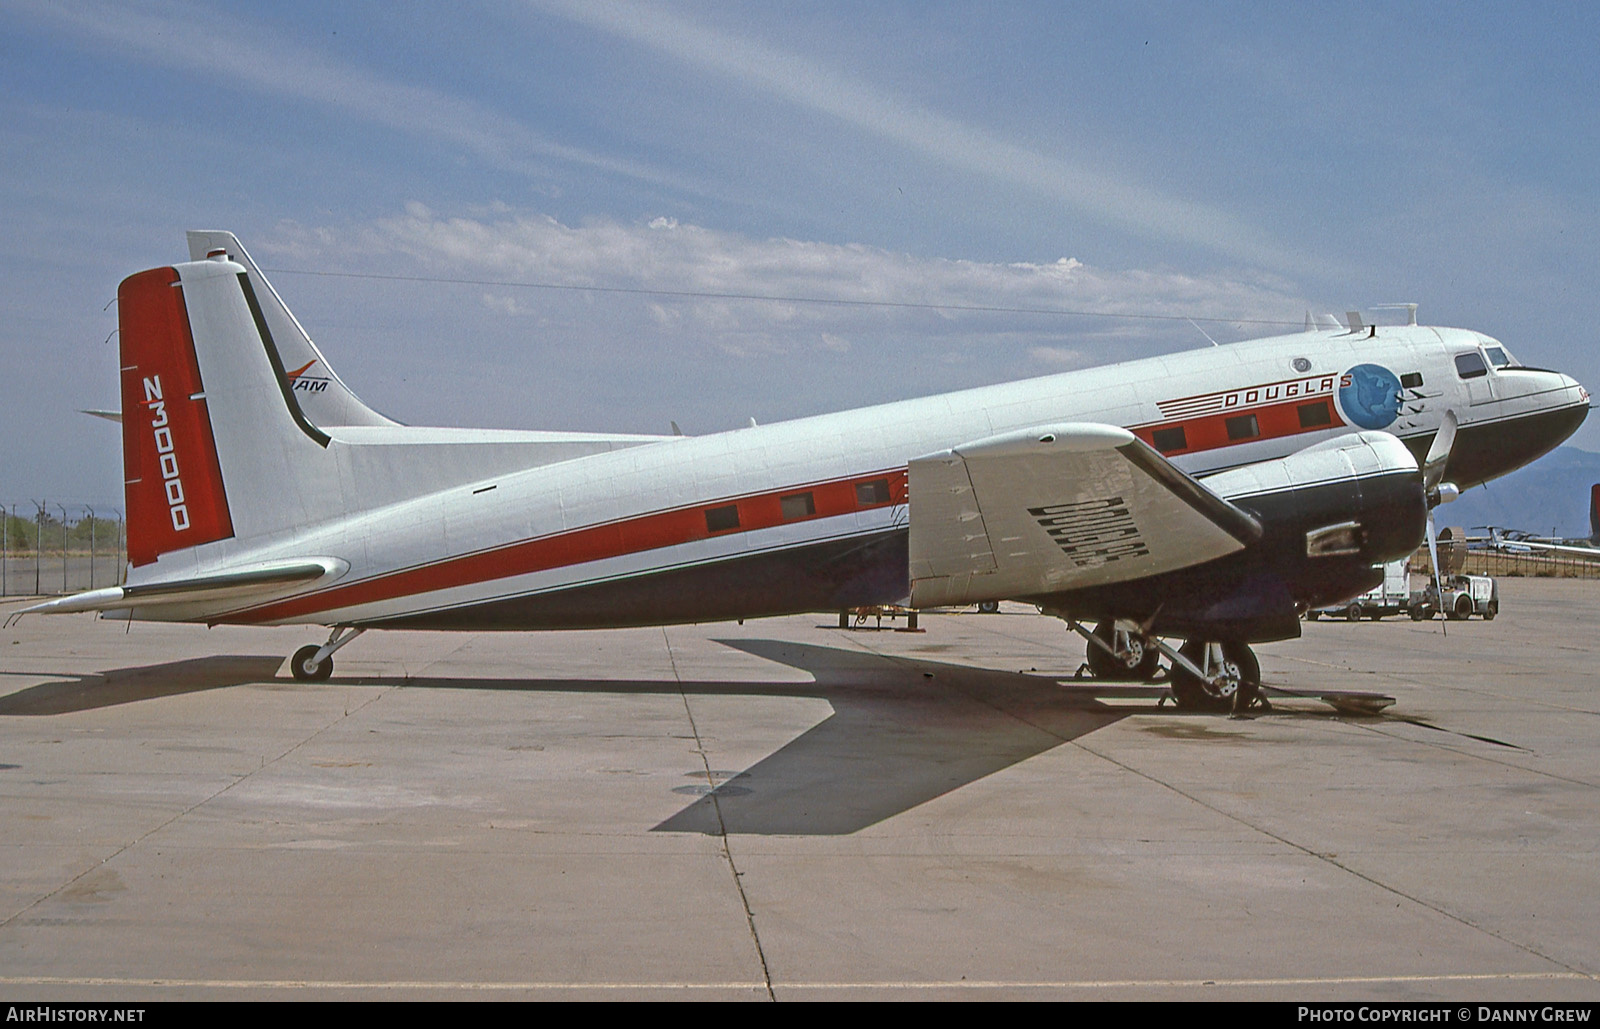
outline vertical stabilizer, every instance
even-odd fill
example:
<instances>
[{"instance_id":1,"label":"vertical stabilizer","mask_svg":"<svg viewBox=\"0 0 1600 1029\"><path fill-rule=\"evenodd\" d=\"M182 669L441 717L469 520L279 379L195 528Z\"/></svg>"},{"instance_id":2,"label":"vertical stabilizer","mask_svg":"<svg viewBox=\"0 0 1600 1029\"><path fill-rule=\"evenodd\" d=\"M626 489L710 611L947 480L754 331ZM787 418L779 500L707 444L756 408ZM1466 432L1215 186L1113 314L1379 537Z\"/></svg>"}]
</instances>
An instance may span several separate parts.
<instances>
[{"instance_id":1,"label":"vertical stabilizer","mask_svg":"<svg viewBox=\"0 0 1600 1029\"><path fill-rule=\"evenodd\" d=\"M195 261L222 256L242 266L251 284L262 315L275 342L290 383L308 420L319 426L389 426L397 423L365 405L335 372L233 233L219 230L190 230L187 234L190 257Z\"/></svg>"},{"instance_id":2,"label":"vertical stabilizer","mask_svg":"<svg viewBox=\"0 0 1600 1029\"><path fill-rule=\"evenodd\" d=\"M217 259L152 270L129 277L119 288L125 481L130 562L136 567L151 564L163 554L232 538L244 541L289 531L343 512L347 506L328 436L305 417L261 306L242 265Z\"/></svg>"},{"instance_id":3,"label":"vertical stabilizer","mask_svg":"<svg viewBox=\"0 0 1600 1029\"><path fill-rule=\"evenodd\" d=\"M177 271L169 266L126 278L118 292L125 497L129 562L136 567L154 562L161 553L228 538L233 535L231 515L184 297Z\"/></svg>"}]
</instances>

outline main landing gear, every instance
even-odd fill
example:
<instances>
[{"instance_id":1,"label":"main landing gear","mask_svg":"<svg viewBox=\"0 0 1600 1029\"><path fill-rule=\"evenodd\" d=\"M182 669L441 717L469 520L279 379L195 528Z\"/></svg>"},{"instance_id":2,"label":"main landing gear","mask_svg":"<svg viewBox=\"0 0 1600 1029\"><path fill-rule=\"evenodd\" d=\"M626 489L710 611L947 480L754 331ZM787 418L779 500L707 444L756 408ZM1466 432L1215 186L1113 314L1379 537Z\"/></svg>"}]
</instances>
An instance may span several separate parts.
<instances>
[{"instance_id":1,"label":"main landing gear","mask_svg":"<svg viewBox=\"0 0 1600 1029\"><path fill-rule=\"evenodd\" d=\"M1151 682L1158 677L1160 657L1164 654L1169 660L1168 681L1173 699L1180 710L1243 714L1255 706L1270 711L1270 704L1260 691L1259 663L1250 647L1244 643L1191 640L1176 649L1161 639L1148 635L1129 622L1101 621L1092 632L1072 618L1066 618L1069 627L1087 640L1086 663L1094 677L1111 681Z\"/></svg>"},{"instance_id":2,"label":"main landing gear","mask_svg":"<svg viewBox=\"0 0 1600 1029\"><path fill-rule=\"evenodd\" d=\"M1159 669L1160 652L1150 638L1139 632L1117 627L1113 621L1101 621L1090 636L1086 652L1086 660L1090 670L1096 678L1118 681L1133 681L1146 682L1154 678Z\"/></svg>"},{"instance_id":3,"label":"main landing gear","mask_svg":"<svg viewBox=\"0 0 1600 1029\"><path fill-rule=\"evenodd\" d=\"M365 629L335 627L324 646L308 645L297 650L290 661L290 669L294 678L301 681L318 682L327 680L331 676L333 668L332 654L347 643L363 633Z\"/></svg>"},{"instance_id":4,"label":"main landing gear","mask_svg":"<svg viewBox=\"0 0 1600 1029\"><path fill-rule=\"evenodd\" d=\"M1224 643L1189 640L1178 650L1170 671L1171 689L1179 709L1220 712L1225 710L1241 716L1257 703L1270 710L1270 705L1260 691L1259 665L1250 647L1242 643Z\"/></svg>"}]
</instances>

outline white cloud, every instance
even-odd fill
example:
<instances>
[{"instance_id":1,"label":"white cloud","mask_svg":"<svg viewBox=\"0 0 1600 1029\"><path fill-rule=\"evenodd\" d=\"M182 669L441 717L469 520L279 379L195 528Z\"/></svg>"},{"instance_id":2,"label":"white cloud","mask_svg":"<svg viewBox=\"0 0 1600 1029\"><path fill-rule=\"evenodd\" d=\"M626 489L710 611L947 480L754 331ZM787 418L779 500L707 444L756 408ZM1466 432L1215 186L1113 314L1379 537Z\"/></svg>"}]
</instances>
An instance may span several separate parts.
<instances>
[{"instance_id":1,"label":"white cloud","mask_svg":"<svg viewBox=\"0 0 1600 1029\"><path fill-rule=\"evenodd\" d=\"M662 432L671 418L693 431L736 427L752 416L768 421L1205 346L1186 316L1263 320L1264 324L1206 324L1223 341L1297 330L1304 304L1275 280L1193 276L1167 271L1112 271L1072 257L1038 263L919 257L859 244L747 236L681 221L669 228L649 214L630 224L602 219L571 226L539 213L488 209L453 215L414 205L390 217L345 229L284 223L271 239L245 241L265 267L375 276L371 279L271 276L348 383L381 410L410 423ZM516 283L589 288L517 288ZM1036 312L1095 311L1097 317Z\"/></svg>"},{"instance_id":2,"label":"white cloud","mask_svg":"<svg viewBox=\"0 0 1600 1029\"><path fill-rule=\"evenodd\" d=\"M594 153L553 140L522 122L473 102L334 62L332 55L292 43L259 24L245 24L234 10L223 17L191 6L103 3L61 4L24 1L17 6L35 18L55 24L114 50L120 58L132 57L179 70L203 73L208 81L304 103L472 154L487 165L542 178L550 174L546 162L553 160L693 192L700 187L641 164Z\"/></svg>"},{"instance_id":3,"label":"white cloud","mask_svg":"<svg viewBox=\"0 0 1600 1029\"><path fill-rule=\"evenodd\" d=\"M402 261L431 275L498 286L496 297L512 284L639 292L647 297L652 318L664 328L688 323L701 331L732 332L759 326L764 332L787 328L816 330L871 321L942 320L970 328L1004 320L1013 331L1036 332L1059 328L1066 318L1099 336L1139 332L1138 324L1104 317L1260 320L1294 327L1296 310L1304 306L1281 281L1263 277L1195 276L1166 271L1099 269L1070 256L1044 263L925 258L858 244L752 237L658 217L633 225L602 219L571 227L542 214L486 211L473 216L446 217L413 202L400 214L346 231L285 224L267 249L298 262L348 266L353 259L377 273Z\"/></svg>"},{"instance_id":4,"label":"white cloud","mask_svg":"<svg viewBox=\"0 0 1600 1029\"><path fill-rule=\"evenodd\" d=\"M1312 270L1312 259L1220 209L1143 185L1124 174L1110 174L1083 161L1074 161L1028 147L893 94L839 68L682 18L659 5L616 0L537 0L539 8L624 39L708 73L725 77L807 110L828 115L864 133L902 146L947 166L1027 190L1067 206L1098 221L1122 226L1154 239L1176 241L1283 270Z\"/></svg>"},{"instance_id":5,"label":"white cloud","mask_svg":"<svg viewBox=\"0 0 1600 1029\"><path fill-rule=\"evenodd\" d=\"M1305 305L1277 280L1099 268L1075 257L1038 262L919 257L861 244L747 236L680 220L670 227L648 213L632 224L601 219L570 226L540 213L491 207L454 215L411 204L393 216L350 227L280 225L271 239L245 241L265 267L373 276L318 278L272 273L278 287L347 381L379 409L411 423L661 432L671 418L695 432L767 421L1206 346L1186 317L1233 319L1240 324L1206 323L1223 341L1298 330Z\"/></svg>"},{"instance_id":6,"label":"white cloud","mask_svg":"<svg viewBox=\"0 0 1600 1029\"><path fill-rule=\"evenodd\" d=\"M1030 357L1035 361L1054 370L1068 370L1085 366L1088 362L1084 354L1078 349L1047 346L1032 347L1028 352Z\"/></svg>"}]
</instances>

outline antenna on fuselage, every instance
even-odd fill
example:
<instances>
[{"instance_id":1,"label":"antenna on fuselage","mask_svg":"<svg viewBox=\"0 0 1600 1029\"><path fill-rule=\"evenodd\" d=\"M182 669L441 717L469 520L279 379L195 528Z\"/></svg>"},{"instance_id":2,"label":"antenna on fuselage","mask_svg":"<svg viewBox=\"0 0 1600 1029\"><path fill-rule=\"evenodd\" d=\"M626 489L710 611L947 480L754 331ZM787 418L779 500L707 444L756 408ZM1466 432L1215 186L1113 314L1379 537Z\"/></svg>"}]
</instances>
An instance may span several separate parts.
<instances>
[{"instance_id":1,"label":"antenna on fuselage","mask_svg":"<svg viewBox=\"0 0 1600 1029\"><path fill-rule=\"evenodd\" d=\"M1374 310L1396 310L1405 309L1408 313L1407 325L1412 326L1418 325L1417 316L1418 304L1413 302L1400 302L1375 305Z\"/></svg>"},{"instance_id":2,"label":"antenna on fuselage","mask_svg":"<svg viewBox=\"0 0 1600 1029\"><path fill-rule=\"evenodd\" d=\"M1214 339L1191 318L1185 319L1198 331L1215 347L1219 346L1218 342Z\"/></svg>"}]
</instances>

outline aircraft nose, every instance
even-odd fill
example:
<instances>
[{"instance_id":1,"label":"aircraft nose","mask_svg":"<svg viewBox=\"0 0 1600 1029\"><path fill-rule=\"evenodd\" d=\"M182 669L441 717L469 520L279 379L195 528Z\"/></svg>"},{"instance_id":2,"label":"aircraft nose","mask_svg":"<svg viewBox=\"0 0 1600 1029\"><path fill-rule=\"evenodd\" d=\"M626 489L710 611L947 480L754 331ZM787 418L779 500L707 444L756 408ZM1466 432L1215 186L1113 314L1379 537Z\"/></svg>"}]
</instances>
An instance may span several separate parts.
<instances>
[{"instance_id":1,"label":"aircraft nose","mask_svg":"<svg viewBox=\"0 0 1600 1029\"><path fill-rule=\"evenodd\" d=\"M1580 427L1589 412L1590 394L1576 379L1559 372L1536 369L1514 369L1497 375L1495 403L1485 406L1497 409L1492 415L1466 422L1458 432L1445 477L1463 489L1496 478L1531 462L1558 446Z\"/></svg>"}]
</instances>

